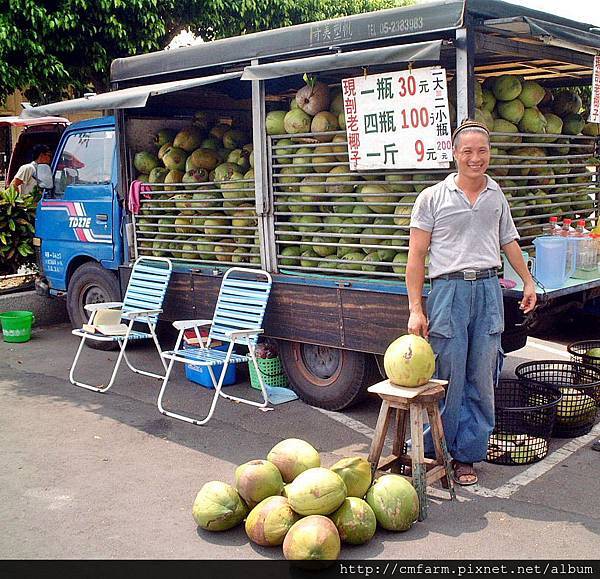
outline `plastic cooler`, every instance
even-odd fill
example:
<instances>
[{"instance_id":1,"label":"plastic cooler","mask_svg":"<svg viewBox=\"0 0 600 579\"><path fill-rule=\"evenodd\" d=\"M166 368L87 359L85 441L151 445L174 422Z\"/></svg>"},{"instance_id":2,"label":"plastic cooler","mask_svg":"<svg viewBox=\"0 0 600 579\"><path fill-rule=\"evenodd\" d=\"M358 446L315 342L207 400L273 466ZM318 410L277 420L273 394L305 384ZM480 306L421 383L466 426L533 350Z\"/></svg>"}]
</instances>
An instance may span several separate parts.
<instances>
[{"instance_id":1,"label":"plastic cooler","mask_svg":"<svg viewBox=\"0 0 600 579\"><path fill-rule=\"evenodd\" d=\"M495 427L489 441L486 461L497 464L512 465L529 464L543 459L548 453L549 440L555 423L557 407L561 399L561 394L558 390L536 383L523 383L518 380L499 380L494 392L495 402Z\"/></svg>"},{"instance_id":2,"label":"plastic cooler","mask_svg":"<svg viewBox=\"0 0 600 579\"><path fill-rule=\"evenodd\" d=\"M600 403L600 366L595 366L573 362L546 360L523 363L514 370L516 375L524 385L535 384L542 385L548 388L560 390L562 397L557 407L556 419L552 433L553 437L567 438L580 436L589 432L593 427Z\"/></svg>"},{"instance_id":3,"label":"plastic cooler","mask_svg":"<svg viewBox=\"0 0 600 579\"><path fill-rule=\"evenodd\" d=\"M192 364L185 364L185 374L187 379L209 389L214 389L208 367L204 366L196 366ZM222 385L225 386L231 385L236 383L237 376L235 364L230 364L227 369ZM223 370L223 364L211 366L217 383ZM211 349L213 349L227 352L228 344L224 344Z\"/></svg>"},{"instance_id":4,"label":"plastic cooler","mask_svg":"<svg viewBox=\"0 0 600 579\"><path fill-rule=\"evenodd\" d=\"M281 361L279 357L273 358L257 358L257 364L263 378L265 385L277 387L288 387L288 381L283 368ZM251 361L248 363L251 387L260 391L260 382L253 364Z\"/></svg>"}]
</instances>

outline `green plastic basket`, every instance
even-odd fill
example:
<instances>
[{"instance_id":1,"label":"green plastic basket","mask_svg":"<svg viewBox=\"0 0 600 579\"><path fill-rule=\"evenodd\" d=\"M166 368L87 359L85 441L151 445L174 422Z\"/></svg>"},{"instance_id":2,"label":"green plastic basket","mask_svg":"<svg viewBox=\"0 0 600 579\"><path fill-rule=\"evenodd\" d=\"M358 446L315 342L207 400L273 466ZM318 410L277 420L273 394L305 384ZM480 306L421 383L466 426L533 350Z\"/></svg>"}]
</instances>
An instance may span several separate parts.
<instances>
[{"instance_id":1,"label":"green plastic basket","mask_svg":"<svg viewBox=\"0 0 600 579\"><path fill-rule=\"evenodd\" d=\"M288 387L288 381L283 368L281 361L279 357L273 358L257 358L258 367L261 372L265 385L277 387ZM260 382L252 361L248 362L251 387L260 391Z\"/></svg>"},{"instance_id":2,"label":"green plastic basket","mask_svg":"<svg viewBox=\"0 0 600 579\"><path fill-rule=\"evenodd\" d=\"M2 327L3 339L6 342L17 343L30 341L31 333L32 325L35 321L35 317L33 313L29 311L8 311L0 314L0 323Z\"/></svg>"}]
</instances>

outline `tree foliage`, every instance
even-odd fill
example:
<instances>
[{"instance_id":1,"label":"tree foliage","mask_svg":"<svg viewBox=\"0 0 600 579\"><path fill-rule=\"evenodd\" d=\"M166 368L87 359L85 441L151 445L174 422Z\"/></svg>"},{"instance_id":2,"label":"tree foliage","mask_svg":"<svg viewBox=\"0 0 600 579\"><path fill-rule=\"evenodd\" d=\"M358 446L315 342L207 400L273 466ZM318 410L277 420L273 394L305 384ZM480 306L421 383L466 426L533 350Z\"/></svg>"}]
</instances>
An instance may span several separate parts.
<instances>
[{"instance_id":1,"label":"tree foliage","mask_svg":"<svg viewBox=\"0 0 600 579\"><path fill-rule=\"evenodd\" d=\"M414 0L283 0L0 0L0 102L17 89L23 89L27 98L35 104L81 95L90 90L100 92L108 88L110 64L113 59L164 49L179 32L186 29L206 40L211 40L274 28L407 4L412 4Z\"/></svg>"}]
</instances>

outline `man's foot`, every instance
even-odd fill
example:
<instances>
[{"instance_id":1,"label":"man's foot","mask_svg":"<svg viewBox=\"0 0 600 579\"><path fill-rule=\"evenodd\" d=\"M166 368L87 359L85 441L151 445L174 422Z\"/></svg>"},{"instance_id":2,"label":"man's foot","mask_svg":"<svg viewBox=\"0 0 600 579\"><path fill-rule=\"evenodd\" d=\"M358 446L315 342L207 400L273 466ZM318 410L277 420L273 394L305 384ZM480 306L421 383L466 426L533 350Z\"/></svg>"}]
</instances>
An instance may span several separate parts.
<instances>
[{"instance_id":1,"label":"man's foot","mask_svg":"<svg viewBox=\"0 0 600 579\"><path fill-rule=\"evenodd\" d=\"M599 451L600 453L600 439L597 439L592 445L592 450Z\"/></svg>"},{"instance_id":2,"label":"man's foot","mask_svg":"<svg viewBox=\"0 0 600 579\"><path fill-rule=\"evenodd\" d=\"M453 478L454 482L462 486L467 486L475 484L479 481L475 470L472 463L463 463L453 459L452 464L454 472Z\"/></svg>"}]
</instances>

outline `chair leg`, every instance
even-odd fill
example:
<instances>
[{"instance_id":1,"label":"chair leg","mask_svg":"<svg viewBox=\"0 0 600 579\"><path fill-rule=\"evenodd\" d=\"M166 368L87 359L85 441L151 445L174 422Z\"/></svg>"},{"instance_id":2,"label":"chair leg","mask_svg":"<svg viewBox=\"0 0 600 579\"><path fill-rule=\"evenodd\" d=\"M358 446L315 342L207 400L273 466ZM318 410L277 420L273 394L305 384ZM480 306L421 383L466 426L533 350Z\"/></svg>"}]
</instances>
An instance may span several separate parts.
<instances>
[{"instance_id":1,"label":"chair leg","mask_svg":"<svg viewBox=\"0 0 600 579\"><path fill-rule=\"evenodd\" d=\"M164 378L164 374L158 374L139 369L132 364L126 354L124 355L126 363L132 372L140 374L161 380L165 379ZM154 325L149 323L148 324L149 330L152 336L153 341L156 349L159 355L159 358L165 370L167 369L167 365L165 361L162 357L162 351L156 335Z\"/></svg>"},{"instance_id":2,"label":"chair leg","mask_svg":"<svg viewBox=\"0 0 600 579\"><path fill-rule=\"evenodd\" d=\"M261 371L259 370L255 355L254 345L250 344L248 346L251 359L260 382L263 401L262 403L257 402L240 397L238 397L227 394L221 392L220 395L225 398L230 400L247 404L260 408L265 408L269 405L268 396ZM229 357L227 357L222 370L220 383L223 380ZM233 341L230 347L230 352L233 347Z\"/></svg>"},{"instance_id":3,"label":"chair leg","mask_svg":"<svg viewBox=\"0 0 600 579\"><path fill-rule=\"evenodd\" d=\"M127 340L129 333L129 329L124 339L120 345L120 349L118 357L113 369L108 385L103 387L102 385L96 386L75 380L74 374L84 345L87 338L86 336L82 336L80 344L77 351L69 373L69 379L72 384L92 391L103 393L109 390L112 386L114 382L120 365L125 353L125 349L127 345Z\"/></svg>"}]
</instances>

